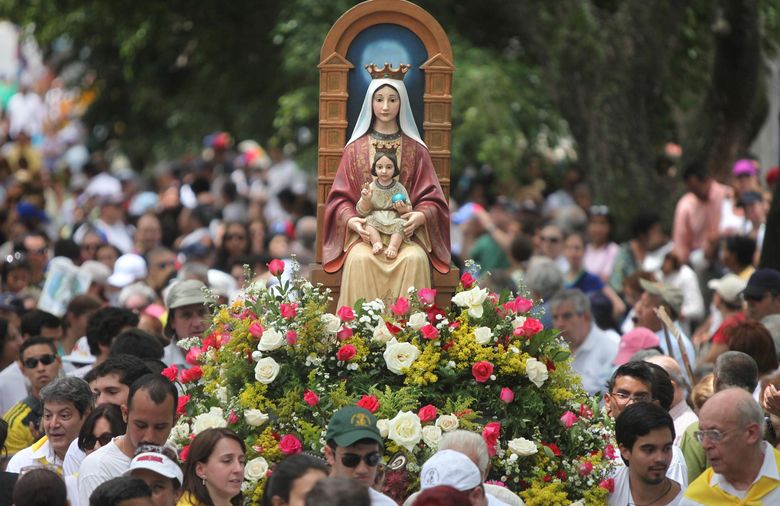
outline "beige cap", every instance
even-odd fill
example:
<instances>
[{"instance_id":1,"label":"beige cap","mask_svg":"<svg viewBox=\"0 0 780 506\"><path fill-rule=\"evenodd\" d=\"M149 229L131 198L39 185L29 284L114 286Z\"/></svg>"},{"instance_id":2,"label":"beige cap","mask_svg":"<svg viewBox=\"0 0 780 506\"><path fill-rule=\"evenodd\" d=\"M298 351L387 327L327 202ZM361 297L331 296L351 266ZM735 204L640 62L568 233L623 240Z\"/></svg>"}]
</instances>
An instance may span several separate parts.
<instances>
[{"instance_id":1,"label":"beige cap","mask_svg":"<svg viewBox=\"0 0 780 506\"><path fill-rule=\"evenodd\" d=\"M682 292L679 288L661 283L649 281L642 278L638 279L643 290L653 295L659 296L668 305L679 315L683 301L683 296Z\"/></svg>"},{"instance_id":2,"label":"beige cap","mask_svg":"<svg viewBox=\"0 0 780 506\"><path fill-rule=\"evenodd\" d=\"M168 310L195 304L208 304L205 291L206 285L202 282L198 280L185 280L174 283L168 291L165 301Z\"/></svg>"},{"instance_id":3,"label":"beige cap","mask_svg":"<svg viewBox=\"0 0 780 506\"><path fill-rule=\"evenodd\" d=\"M711 289L718 293L724 302L735 305L740 303L740 295L747 285L747 281L732 273L729 273L721 278L710 280L707 285Z\"/></svg>"}]
</instances>

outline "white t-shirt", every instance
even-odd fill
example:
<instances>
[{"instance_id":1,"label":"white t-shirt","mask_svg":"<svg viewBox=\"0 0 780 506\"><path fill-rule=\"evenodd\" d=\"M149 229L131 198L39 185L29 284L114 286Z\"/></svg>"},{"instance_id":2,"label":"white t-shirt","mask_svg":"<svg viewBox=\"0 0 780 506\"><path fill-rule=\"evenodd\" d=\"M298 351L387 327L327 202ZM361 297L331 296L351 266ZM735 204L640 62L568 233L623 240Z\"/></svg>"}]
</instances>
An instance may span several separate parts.
<instances>
[{"instance_id":1,"label":"white t-shirt","mask_svg":"<svg viewBox=\"0 0 780 506\"><path fill-rule=\"evenodd\" d=\"M131 458L124 454L116 443L121 440L122 435L86 457L82 463L79 472L78 479L79 503L85 505L89 504L89 499L93 491L101 484L113 478L120 476L130 468Z\"/></svg>"},{"instance_id":2,"label":"white t-shirt","mask_svg":"<svg viewBox=\"0 0 780 506\"><path fill-rule=\"evenodd\" d=\"M371 502L371 506L398 506L396 502L389 497L379 492L372 488L368 489Z\"/></svg>"},{"instance_id":3,"label":"white t-shirt","mask_svg":"<svg viewBox=\"0 0 780 506\"><path fill-rule=\"evenodd\" d=\"M86 453L78 447L78 436L69 446L64 459L63 468L63 474L67 477L78 473L81 465L83 461L86 457Z\"/></svg>"},{"instance_id":4,"label":"white t-shirt","mask_svg":"<svg viewBox=\"0 0 780 506\"><path fill-rule=\"evenodd\" d=\"M665 476L680 484L683 491L687 489L688 485L688 475L686 462L681 449L676 446L672 446L672 459ZM617 457L614 462L616 469L616 475L627 467L620 456L619 448L618 450L616 446L615 451Z\"/></svg>"},{"instance_id":5,"label":"white t-shirt","mask_svg":"<svg viewBox=\"0 0 780 506\"><path fill-rule=\"evenodd\" d=\"M608 504L611 506L624 506L635 503L630 491L629 475L629 471L628 467L622 467L614 477L614 491L609 495ZM667 503L670 506L677 506L683 497L685 489L682 485L678 483L681 486L678 494L671 502Z\"/></svg>"}]
</instances>

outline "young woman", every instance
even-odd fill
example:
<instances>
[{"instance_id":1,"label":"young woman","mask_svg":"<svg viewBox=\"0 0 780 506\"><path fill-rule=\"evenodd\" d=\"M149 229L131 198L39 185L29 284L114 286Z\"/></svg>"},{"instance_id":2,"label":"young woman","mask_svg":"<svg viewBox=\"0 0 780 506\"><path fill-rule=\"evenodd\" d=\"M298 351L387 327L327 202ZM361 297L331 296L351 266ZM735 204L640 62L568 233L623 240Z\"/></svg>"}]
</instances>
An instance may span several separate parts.
<instances>
[{"instance_id":1,"label":"young woman","mask_svg":"<svg viewBox=\"0 0 780 506\"><path fill-rule=\"evenodd\" d=\"M286 458L275 467L267 484L261 502L261 506L304 506L306 495L316 482L327 477L328 471L327 464L323 460L310 455L298 454Z\"/></svg>"},{"instance_id":2,"label":"young woman","mask_svg":"<svg viewBox=\"0 0 780 506\"><path fill-rule=\"evenodd\" d=\"M183 495L176 506L238 506L243 504L241 488L244 478L245 454L245 445L235 432L225 428L207 429L198 434L192 442L184 469Z\"/></svg>"}]
</instances>

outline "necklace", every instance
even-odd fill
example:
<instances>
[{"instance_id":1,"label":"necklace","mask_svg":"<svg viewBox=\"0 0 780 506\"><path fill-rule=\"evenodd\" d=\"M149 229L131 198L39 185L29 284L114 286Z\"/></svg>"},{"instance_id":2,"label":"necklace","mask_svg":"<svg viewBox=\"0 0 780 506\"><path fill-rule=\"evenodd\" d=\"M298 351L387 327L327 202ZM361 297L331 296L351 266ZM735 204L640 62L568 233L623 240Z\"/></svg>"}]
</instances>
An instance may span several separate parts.
<instances>
[{"instance_id":1,"label":"necklace","mask_svg":"<svg viewBox=\"0 0 780 506\"><path fill-rule=\"evenodd\" d=\"M633 505L634 506L649 506L653 504L657 501L664 497L670 491L672 487L672 481L667 478L665 478L667 485L665 489L661 494L651 501L643 504L636 503L629 503L629 506ZM631 487L631 482L629 477L629 490Z\"/></svg>"},{"instance_id":2,"label":"necklace","mask_svg":"<svg viewBox=\"0 0 780 506\"><path fill-rule=\"evenodd\" d=\"M394 140L399 139L401 135L400 128L397 132L388 134L378 132L372 129L369 131L369 135L373 138L379 140Z\"/></svg>"},{"instance_id":3,"label":"necklace","mask_svg":"<svg viewBox=\"0 0 780 506\"><path fill-rule=\"evenodd\" d=\"M378 188L386 190L391 188L394 186L395 182L393 179L389 184L385 185L383 184L377 179L375 182Z\"/></svg>"}]
</instances>

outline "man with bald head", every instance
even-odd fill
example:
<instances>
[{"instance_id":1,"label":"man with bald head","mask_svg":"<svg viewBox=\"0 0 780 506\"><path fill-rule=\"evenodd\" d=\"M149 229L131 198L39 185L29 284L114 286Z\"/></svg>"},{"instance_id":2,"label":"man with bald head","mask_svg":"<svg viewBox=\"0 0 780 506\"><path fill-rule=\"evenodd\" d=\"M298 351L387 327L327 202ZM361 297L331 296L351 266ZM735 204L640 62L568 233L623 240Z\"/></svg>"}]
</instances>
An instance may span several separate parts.
<instances>
[{"instance_id":1,"label":"man with bald head","mask_svg":"<svg viewBox=\"0 0 780 506\"><path fill-rule=\"evenodd\" d=\"M669 413L674 422L675 434L674 444L679 447L686 428L690 425L698 420L696 414L691 410L686 401L688 386L677 361L672 357L665 355L656 355L645 359L646 362L652 363L661 367L669 374L674 390L674 397Z\"/></svg>"},{"instance_id":2,"label":"man with bald head","mask_svg":"<svg viewBox=\"0 0 780 506\"><path fill-rule=\"evenodd\" d=\"M721 505L761 505L780 504L780 452L763 440L764 422L763 412L751 393L742 388L727 388L716 393L705 403L700 412L700 430L695 433L703 448L711 465L689 486L680 505L688 506Z\"/></svg>"}]
</instances>

